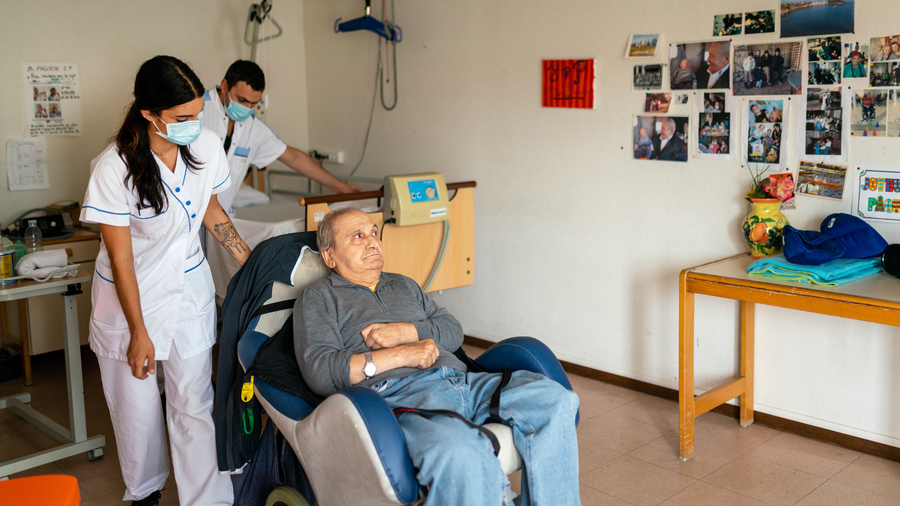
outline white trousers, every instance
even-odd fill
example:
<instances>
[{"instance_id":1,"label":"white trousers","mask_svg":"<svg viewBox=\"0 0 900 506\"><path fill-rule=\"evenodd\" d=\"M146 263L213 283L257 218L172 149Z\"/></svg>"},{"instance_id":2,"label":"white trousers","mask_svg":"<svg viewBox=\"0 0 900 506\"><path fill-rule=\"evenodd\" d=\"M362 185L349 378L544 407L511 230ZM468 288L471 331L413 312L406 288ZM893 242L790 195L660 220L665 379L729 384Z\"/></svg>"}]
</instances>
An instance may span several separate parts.
<instances>
[{"instance_id":1,"label":"white trousers","mask_svg":"<svg viewBox=\"0 0 900 506\"><path fill-rule=\"evenodd\" d=\"M172 458L180 505L233 505L233 492L230 476L218 474L212 412L214 395L211 382L212 362L211 349L187 359L181 359L174 349L165 362L165 384L169 437L172 449ZM163 487L169 474L169 456L159 391L155 375L143 380L135 379L127 362L98 356L104 392L111 415L123 478L126 486L124 501L140 500Z\"/></svg>"}]
</instances>

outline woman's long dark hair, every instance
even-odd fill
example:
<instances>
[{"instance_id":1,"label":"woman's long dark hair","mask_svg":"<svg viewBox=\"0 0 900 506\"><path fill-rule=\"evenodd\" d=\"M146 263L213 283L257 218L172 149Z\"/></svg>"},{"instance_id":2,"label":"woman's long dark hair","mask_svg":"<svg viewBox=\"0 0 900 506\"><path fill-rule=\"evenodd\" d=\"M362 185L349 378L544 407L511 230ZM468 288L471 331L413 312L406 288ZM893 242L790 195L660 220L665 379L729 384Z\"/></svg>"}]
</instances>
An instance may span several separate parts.
<instances>
[{"instance_id":1,"label":"woman's long dark hair","mask_svg":"<svg viewBox=\"0 0 900 506\"><path fill-rule=\"evenodd\" d=\"M202 83L189 66L176 58L169 56L157 56L142 64L136 76L134 86L134 99L115 138L116 145L119 151L119 155L126 164L127 172L124 182L127 184L130 179L138 195L140 207L152 207L157 214L165 209L167 201L159 170L150 148L150 139L148 129L149 122L141 114L140 110L149 110L158 116L163 110L190 102L203 95L204 91ZM199 163L190 152L187 146L179 146L179 152L189 169L201 169Z\"/></svg>"}]
</instances>

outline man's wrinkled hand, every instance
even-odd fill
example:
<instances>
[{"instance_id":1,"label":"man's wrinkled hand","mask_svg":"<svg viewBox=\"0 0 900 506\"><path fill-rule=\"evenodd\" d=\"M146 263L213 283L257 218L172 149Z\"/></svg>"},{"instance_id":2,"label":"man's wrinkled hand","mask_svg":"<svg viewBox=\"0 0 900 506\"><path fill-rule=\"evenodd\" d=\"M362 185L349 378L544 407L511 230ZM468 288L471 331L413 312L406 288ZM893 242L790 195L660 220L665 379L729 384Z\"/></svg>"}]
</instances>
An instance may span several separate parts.
<instances>
[{"instance_id":1,"label":"man's wrinkled hand","mask_svg":"<svg viewBox=\"0 0 900 506\"><path fill-rule=\"evenodd\" d=\"M432 366L437 359L440 353L439 349L432 339L427 339L409 344L403 346L407 354L407 367L415 367L419 369L426 369Z\"/></svg>"},{"instance_id":2,"label":"man's wrinkled hand","mask_svg":"<svg viewBox=\"0 0 900 506\"><path fill-rule=\"evenodd\" d=\"M401 323L373 323L364 328L361 333L367 347L373 350L396 347L403 344L412 343L418 341L418 335L414 325L400 322Z\"/></svg>"}]
</instances>

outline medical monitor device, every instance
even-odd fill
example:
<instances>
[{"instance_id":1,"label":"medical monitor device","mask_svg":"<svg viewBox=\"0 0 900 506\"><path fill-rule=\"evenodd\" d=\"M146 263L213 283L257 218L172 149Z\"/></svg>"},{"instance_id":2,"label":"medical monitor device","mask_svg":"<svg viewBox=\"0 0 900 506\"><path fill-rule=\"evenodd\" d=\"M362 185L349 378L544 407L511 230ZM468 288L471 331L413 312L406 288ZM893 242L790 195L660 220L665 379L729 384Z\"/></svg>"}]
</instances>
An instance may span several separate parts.
<instances>
[{"instance_id":1,"label":"medical monitor device","mask_svg":"<svg viewBox=\"0 0 900 506\"><path fill-rule=\"evenodd\" d=\"M385 177L384 189L383 212L384 223L391 219L398 226L416 225L444 221L448 219L449 198L445 181L442 175L438 173L421 173Z\"/></svg>"}]
</instances>

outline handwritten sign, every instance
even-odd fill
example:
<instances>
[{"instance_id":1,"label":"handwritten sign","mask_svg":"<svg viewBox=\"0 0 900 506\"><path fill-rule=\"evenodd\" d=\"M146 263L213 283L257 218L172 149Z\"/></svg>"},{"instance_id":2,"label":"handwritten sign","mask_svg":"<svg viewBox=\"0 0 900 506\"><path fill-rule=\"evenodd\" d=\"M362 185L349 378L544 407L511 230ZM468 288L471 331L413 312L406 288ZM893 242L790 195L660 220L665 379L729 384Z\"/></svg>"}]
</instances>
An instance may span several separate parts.
<instances>
[{"instance_id":1,"label":"handwritten sign","mask_svg":"<svg viewBox=\"0 0 900 506\"><path fill-rule=\"evenodd\" d=\"M28 137L48 135L81 135L81 124L80 101L77 64L35 64L24 64L24 73L26 116L28 120Z\"/></svg>"},{"instance_id":2,"label":"handwritten sign","mask_svg":"<svg viewBox=\"0 0 900 506\"><path fill-rule=\"evenodd\" d=\"M900 222L900 169L892 168L857 168L853 183L853 204L852 211L861 218L868 220L896 222Z\"/></svg>"},{"instance_id":3,"label":"handwritten sign","mask_svg":"<svg viewBox=\"0 0 900 506\"><path fill-rule=\"evenodd\" d=\"M542 106L547 107L578 108L591 109L595 107L595 60L591 59L584 60L543 60L543 94Z\"/></svg>"}]
</instances>

